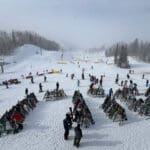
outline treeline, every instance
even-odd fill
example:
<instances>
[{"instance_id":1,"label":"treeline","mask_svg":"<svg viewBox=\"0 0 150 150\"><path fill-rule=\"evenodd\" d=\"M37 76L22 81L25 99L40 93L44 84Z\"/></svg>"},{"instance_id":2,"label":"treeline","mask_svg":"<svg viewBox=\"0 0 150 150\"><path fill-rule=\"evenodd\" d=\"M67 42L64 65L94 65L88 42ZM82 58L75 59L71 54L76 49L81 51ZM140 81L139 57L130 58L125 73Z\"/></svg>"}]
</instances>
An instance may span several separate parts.
<instances>
[{"instance_id":1,"label":"treeline","mask_svg":"<svg viewBox=\"0 0 150 150\"><path fill-rule=\"evenodd\" d=\"M25 44L31 44L39 47L43 49L50 50L59 50L60 48L59 44L53 41L48 40L45 38L34 32L26 31L13 31L10 33L8 33L4 31L0 31L0 55L7 55L12 53L15 48L16 50L16 48Z\"/></svg>"},{"instance_id":2,"label":"treeline","mask_svg":"<svg viewBox=\"0 0 150 150\"><path fill-rule=\"evenodd\" d=\"M146 42L140 41L136 38L133 42L127 43L125 43L121 42L113 45L105 51L106 56L115 56L116 52L117 49L123 45L125 45L125 48L126 46L128 56L133 56L145 62L149 62L150 64L150 42Z\"/></svg>"}]
</instances>

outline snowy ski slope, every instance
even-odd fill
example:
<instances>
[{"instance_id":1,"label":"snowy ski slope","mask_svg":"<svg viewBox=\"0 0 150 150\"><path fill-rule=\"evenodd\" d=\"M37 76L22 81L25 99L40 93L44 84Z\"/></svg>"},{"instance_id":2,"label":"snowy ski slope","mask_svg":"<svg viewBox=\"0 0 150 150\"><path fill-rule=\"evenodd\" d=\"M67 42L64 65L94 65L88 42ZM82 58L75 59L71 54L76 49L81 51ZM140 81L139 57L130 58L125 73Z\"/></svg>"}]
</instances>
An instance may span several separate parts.
<instances>
[{"instance_id":1,"label":"snowy ski slope","mask_svg":"<svg viewBox=\"0 0 150 150\"><path fill-rule=\"evenodd\" d=\"M118 85L115 84L115 78L117 73L119 74L121 79L126 79L126 75L129 70L124 69L120 69L113 65L113 58L106 58L103 52L99 53L73 52L64 52L64 57L63 61L67 64L58 64L60 61L61 52L54 52L42 51L42 56L40 53L40 49L30 45L26 45L18 49L17 48L15 55L5 58L10 64L5 67L5 73L0 75L0 82L13 78L18 78L21 82L21 84L10 86L8 90L4 86L0 86L0 117L7 110L17 103L18 100L22 100L25 96L25 88L29 88L29 92L34 92L38 99L40 101L35 109L26 118L23 131L14 135L12 134L4 136L0 138L0 150L72 150L76 149L73 145L73 138L74 134L73 129L70 131L69 140L64 142L63 135L64 130L62 121L69 110L69 107L72 106L72 96L75 90L77 90L77 79L81 79L82 68L85 68L85 80L80 80L81 84L79 88L85 99L92 113L96 123L87 129L83 129L83 137L81 141L81 145L79 149L86 150L150 150L150 120L146 120L145 117L142 117L126 109L128 120L123 126L119 126L117 122L110 121L99 107L103 102L104 98L91 98L86 93L90 83L88 73L95 75L100 78L100 76L105 74L104 83L103 83L106 93L108 93L109 88L118 89ZM145 63L140 62L130 58L131 65L135 72L131 77L132 80L137 83L140 92L142 93L146 90L145 83L146 79L150 79L150 65ZM44 93L39 93L38 85L41 82L45 91L48 89L54 89L57 81L60 83L60 88L63 88L68 97L63 100L51 102L45 102L43 99ZM36 72L42 73L46 73L46 70L52 71L50 69L58 70L62 69L62 74L46 74L47 78L47 82L45 84L43 77L36 76ZM21 78L21 75L27 76L31 72L34 76L35 84L31 84L29 80ZM75 72L75 79L71 81L70 75ZM143 81L142 74L145 73L145 78ZM90 69L93 64L94 70ZM67 72L69 75L68 79L66 76ZM122 103L120 104L126 108L126 106ZM75 61L78 60L79 64Z\"/></svg>"}]
</instances>

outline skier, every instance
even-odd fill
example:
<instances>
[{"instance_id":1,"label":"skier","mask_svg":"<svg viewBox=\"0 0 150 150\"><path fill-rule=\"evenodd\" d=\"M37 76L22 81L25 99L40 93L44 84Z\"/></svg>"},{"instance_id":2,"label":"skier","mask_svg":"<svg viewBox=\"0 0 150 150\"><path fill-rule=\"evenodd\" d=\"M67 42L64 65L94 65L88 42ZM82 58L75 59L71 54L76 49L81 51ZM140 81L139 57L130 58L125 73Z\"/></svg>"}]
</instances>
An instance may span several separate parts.
<instances>
[{"instance_id":1,"label":"skier","mask_svg":"<svg viewBox=\"0 0 150 150\"><path fill-rule=\"evenodd\" d=\"M25 94L27 97L28 93L28 88L26 88L25 90Z\"/></svg>"},{"instance_id":2,"label":"skier","mask_svg":"<svg viewBox=\"0 0 150 150\"><path fill-rule=\"evenodd\" d=\"M39 83L39 92L43 92L42 85L43 84Z\"/></svg>"},{"instance_id":3,"label":"skier","mask_svg":"<svg viewBox=\"0 0 150 150\"><path fill-rule=\"evenodd\" d=\"M56 89L58 92L59 88L59 82L57 80L56 85Z\"/></svg>"},{"instance_id":4,"label":"skier","mask_svg":"<svg viewBox=\"0 0 150 150\"><path fill-rule=\"evenodd\" d=\"M79 147L81 138L83 137L81 127L80 129L80 124L78 124L75 128L74 130L75 134L74 141L74 146Z\"/></svg>"}]
</instances>

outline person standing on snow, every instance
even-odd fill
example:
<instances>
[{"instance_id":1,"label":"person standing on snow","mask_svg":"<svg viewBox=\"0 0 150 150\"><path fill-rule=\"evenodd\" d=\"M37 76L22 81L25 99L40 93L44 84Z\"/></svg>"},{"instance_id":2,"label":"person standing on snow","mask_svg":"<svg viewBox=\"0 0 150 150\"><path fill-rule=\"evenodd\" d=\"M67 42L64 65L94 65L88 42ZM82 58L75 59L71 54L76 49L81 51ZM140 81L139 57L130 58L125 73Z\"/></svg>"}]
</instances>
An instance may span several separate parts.
<instances>
[{"instance_id":1,"label":"person standing on snow","mask_svg":"<svg viewBox=\"0 0 150 150\"><path fill-rule=\"evenodd\" d=\"M121 84L122 87L124 82L124 81L122 79Z\"/></svg>"},{"instance_id":2,"label":"person standing on snow","mask_svg":"<svg viewBox=\"0 0 150 150\"><path fill-rule=\"evenodd\" d=\"M44 82L48 81L47 80L47 77L45 75L44 77Z\"/></svg>"},{"instance_id":3,"label":"person standing on snow","mask_svg":"<svg viewBox=\"0 0 150 150\"><path fill-rule=\"evenodd\" d=\"M69 132L69 130L70 126L69 128L68 118L68 114L66 114L66 117L63 121L64 131L65 129L64 135L64 139L67 140L68 140Z\"/></svg>"},{"instance_id":4,"label":"person standing on snow","mask_svg":"<svg viewBox=\"0 0 150 150\"><path fill-rule=\"evenodd\" d=\"M56 89L58 92L59 88L59 82L57 80L56 85Z\"/></svg>"},{"instance_id":5,"label":"person standing on snow","mask_svg":"<svg viewBox=\"0 0 150 150\"><path fill-rule=\"evenodd\" d=\"M109 96L110 98L113 94L113 91L111 87L109 90Z\"/></svg>"},{"instance_id":6,"label":"person standing on snow","mask_svg":"<svg viewBox=\"0 0 150 150\"><path fill-rule=\"evenodd\" d=\"M127 75L127 79L130 79L130 75L128 73Z\"/></svg>"},{"instance_id":7,"label":"person standing on snow","mask_svg":"<svg viewBox=\"0 0 150 150\"><path fill-rule=\"evenodd\" d=\"M39 92L43 92L42 85L43 84L39 83Z\"/></svg>"},{"instance_id":8,"label":"person standing on snow","mask_svg":"<svg viewBox=\"0 0 150 150\"><path fill-rule=\"evenodd\" d=\"M144 79L145 75L143 73L142 78L143 79Z\"/></svg>"},{"instance_id":9,"label":"person standing on snow","mask_svg":"<svg viewBox=\"0 0 150 150\"><path fill-rule=\"evenodd\" d=\"M28 88L26 88L25 91L25 95L28 96Z\"/></svg>"},{"instance_id":10,"label":"person standing on snow","mask_svg":"<svg viewBox=\"0 0 150 150\"><path fill-rule=\"evenodd\" d=\"M34 83L33 78L33 76L31 76L31 83L33 84Z\"/></svg>"},{"instance_id":11,"label":"person standing on snow","mask_svg":"<svg viewBox=\"0 0 150 150\"><path fill-rule=\"evenodd\" d=\"M100 87L102 87L103 83L103 77L102 74L99 82L100 83Z\"/></svg>"},{"instance_id":12,"label":"person standing on snow","mask_svg":"<svg viewBox=\"0 0 150 150\"><path fill-rule=\"evenodd\" d=\"M80 80L78 78L77 83L78 88L80 85Z\"/></svg>"},{"instance_id":13,"label":"person standing on snow","mask_svg":"<svg viewBox=\"0 0 150 150\"><path fill-rule=\"evenodd\" d=\"M9 88L8 85L8 81L6 79L5 83L7 90Z\"/></svg>"},{"instance_id":14,"label":"person standing on snow","mask_svg":"<svg viewBox=\"0 0 150 150\"><path fill-rule=\"evenodd\" d=\"M149 80L146 80L146 87L150 86L149 85Z\"/></svg>"},{"instance_id":15,"label":"person standing on snow","mask_svg":"<svg viewBox=\"0 0 150 150\"><path fill-rule=\"evenodd\" d=\"M83 71L81 76L83 81L84 79L84 72Z\"/></svg>"},{"instance_id":16,"label":"person standing on snow","mask_svg":"<svg viewBox=\"0 0 150 150\"><path fill-rule=\"evenodd\" d=\"M74 146L79 147L82 136L83 138L81 127L80 129L80 124L79 124L75 127L74 132L75 132L74 143L73 142Z\"/></svg>"}]
</instances>

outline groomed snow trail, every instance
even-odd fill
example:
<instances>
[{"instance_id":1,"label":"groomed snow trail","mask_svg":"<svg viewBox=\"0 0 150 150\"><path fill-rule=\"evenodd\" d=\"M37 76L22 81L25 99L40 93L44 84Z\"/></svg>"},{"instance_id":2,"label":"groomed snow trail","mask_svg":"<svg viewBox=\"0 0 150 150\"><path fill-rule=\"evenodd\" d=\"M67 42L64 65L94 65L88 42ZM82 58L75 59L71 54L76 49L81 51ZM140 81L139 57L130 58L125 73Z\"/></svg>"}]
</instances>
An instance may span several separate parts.
<instances>
[{"instance_id":1,"label":"groomed snow trail","mask_svg":"<svg viewBox=\"0 0 150 150\"><path fill-rule=\"evenodd\" d=\"M98 149L107 150L149 150L150 144L149 140L150 120L145 120L145 118L139 116L135 113L128 110L124 103L120 102L121 105L126 109L128 120L123 126L119 126L117 122L113 122L107 118L107 117L100 107L104 100L104 98L95 98L89 97L86 93L90 84L88 74L90 73L99 77L105 73L104 83L103 81L104 88L107 94L110 87L112 87L114 91L120 87L114 84L117 72L120 76L120 80L125 80L128 70L116 68L112 63L113 57L108 60L109 65L104 63L108 58L106 58L101 54L69 53L68 51L65 58L67 63L66 65L58 64L56 60L60 60L61 52L43 52L42 57L34 53L40 49L34 47L26 46L22 48L21 57L25 57L22 62L16 54L15 58L19 61L17 63L8 65L6 69L6 73L0 76L0 81L6 80L12 78L18 78L22 81L20 85L13 85L7 90L4 86L0 86L0 115L17 103L17 101L24 98L24 91L26 87L29 88L29 92L34 92L39 101L36 108L30 112L25 121L24 130L16 135L11 134L0 138L0 150L71 150L78 149L73 146L73 141L74 133L73 128L70 132L68 142L63 139L64 130L63 127L63 121L65 114L69 111L69 107L72 106L72 97L75 90L77 90L77 79L81 79L82 68L85 68L85 81L81 80L81 85L79 88L86 102L90 109L96 124L89 127L91 128L83 129L83 137L81 141L81 145L79 149L88 150L100 150ZM68 96L66 99L52 102L45 102L43 99L44 93L38 93L38 84L41 82L45 91L48 89L54 89L58 80L60 83L60 88L63 88ZM141 63L134 60L130 59L133 69L135 69L135 74L130 77L136 82L137 82L140 92L144 92L146 89L144 81L150 78L150 74L146 74L145 80L141 79L142 73L147 71L150 66L149 64ZM60 74L47 75L47 82L43 83L43 77L34 76L35 84L31 84L29 80L21 79L21 74L27 75L30 71L35 75L38 70L40 74L47 69L49 70L53 69L58 70L62 69L64 73ZM87 55L91 62L80 61L80 68L75 60L74 63L70 63L72 56L82 59L84 57ZM33 49L33 56L26 56L26 50L30 51ZM75 73L75 79L71 81L70 76L71 73ZM92 62L100 59L104 62L96 64ZM65 77L67 72L69 74L68 78ZM94 70L90 69L93 64ZM14 60L13 56L10 60Z\"/></svg>"}]
</instances>

